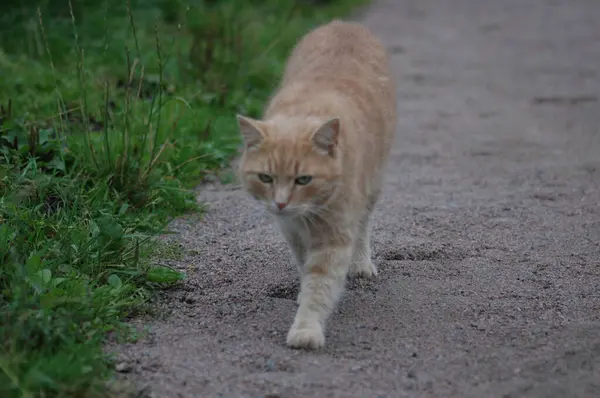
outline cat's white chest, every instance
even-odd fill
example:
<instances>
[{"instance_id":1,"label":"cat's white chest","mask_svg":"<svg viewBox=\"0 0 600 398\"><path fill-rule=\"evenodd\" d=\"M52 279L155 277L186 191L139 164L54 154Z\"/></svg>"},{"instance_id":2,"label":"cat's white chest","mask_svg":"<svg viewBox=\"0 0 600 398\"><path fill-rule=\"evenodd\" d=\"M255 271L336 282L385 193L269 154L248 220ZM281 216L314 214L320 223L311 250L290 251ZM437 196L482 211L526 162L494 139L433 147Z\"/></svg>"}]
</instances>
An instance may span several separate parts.
<instances>
[{"instance_id":1,"label":"cat's white chest","mask_svg":"<svg viewBox=\"0 0 600 398\"><path fill-rule=\"evenodd\" d=\"M279 218L279 216L276 220L278 225L281 232L289 243L294 241L300 244L304 247L309 247L311 240L310 229L308 228L307 221L301 218Z\"/></svg>"}]
</instances>

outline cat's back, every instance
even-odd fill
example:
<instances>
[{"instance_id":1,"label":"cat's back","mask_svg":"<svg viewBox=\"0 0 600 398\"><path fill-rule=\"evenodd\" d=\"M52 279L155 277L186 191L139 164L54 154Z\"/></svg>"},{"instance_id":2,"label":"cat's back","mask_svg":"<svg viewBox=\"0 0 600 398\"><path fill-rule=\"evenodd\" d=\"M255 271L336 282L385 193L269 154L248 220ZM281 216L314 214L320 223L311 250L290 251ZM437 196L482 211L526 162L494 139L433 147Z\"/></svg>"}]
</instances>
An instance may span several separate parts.
<instances>
[{"instance_id":1,"label":"cat's back","mask_svg":"<svg viewBox=\"0 0 600 398\"><path fill-rule=\"evenodd\" d=\"M335 20L318 27L304 36L297 44L289 57L284 77L284 84L298 80L311 79L317 79L322 76L329 78L362 78L366 81L389 77L387 51L378 38L371 33L368 29L359 23Z\"/></svg>"},{"instance_id":2,"label":"cat's back","mask_svg":"<svg viewBox=\"0 0 600 398\"><path fill-rule=\"evenodd\" d=\"M368 147L373 149L370 156L378 159L373 163L380 167L387 156L395 134L397 116L396 111L396 87L390 69L389 57L385 47L375 35L359 23L334 20L311 31L299 41L289 57L280 89L267 110L267 115L286 113L313 115L326 117L339 116L346 127L342 141L349 147Z\"/></svg>"},{"instance_id":3,"label":"cat's back","mask_svg":"<svg viewBox=\"0 0 600 398\"><path fill-rule=\"evenodd\" d=\"M318 98L329 103L332 112L346 110L347 115L353 113L362 123L366 129L383 131L385 144L389 143L395 127L396 115L396 87L390 69L390 60L386 49L379 39L368 29L359 23L335 20L318 27L308 33L297 43L289 57L281 84L277 94L267 110L268 115L275 113L282 109L291 108L300 111L304 106L309 113L319 113L317 109L321 104ZM322 113L327 113L327 109L322 109Z\"/></svg>"}]
</instances>

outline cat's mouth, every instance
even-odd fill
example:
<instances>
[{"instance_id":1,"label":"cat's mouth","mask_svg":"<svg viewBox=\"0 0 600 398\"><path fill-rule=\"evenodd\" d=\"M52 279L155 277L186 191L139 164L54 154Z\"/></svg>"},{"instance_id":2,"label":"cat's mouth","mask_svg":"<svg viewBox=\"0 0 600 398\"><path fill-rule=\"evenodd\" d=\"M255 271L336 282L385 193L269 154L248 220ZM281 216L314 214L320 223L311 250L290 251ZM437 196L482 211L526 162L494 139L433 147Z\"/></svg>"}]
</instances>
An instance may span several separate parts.
<instances>
[{"instance_id":1,"label":"cat's mouth","mask_svg":"<svg viewBox=\"0 0 600 398\"><path fill-rule=\"evenodd\" d=\"M267 211L274 215L278 217L287 218L293 218L298 216L302 213L299 209L292 207L288 207L281 209L280 209L275 206L267 206Z\"/></svg>"},{"instance_id":2,"label":"cat's mouth","mask_svg":"<svg viewBox=\"0 0 600 398\"><path fill-rule=\"evenodd\" d=\"M275 216L279 217L288 218L292 218L299 215L300 214L296 211L288 210L284 209L282 210L276 209L278 210L272 210L272 212Z\"/></svg>"}]
</instances>

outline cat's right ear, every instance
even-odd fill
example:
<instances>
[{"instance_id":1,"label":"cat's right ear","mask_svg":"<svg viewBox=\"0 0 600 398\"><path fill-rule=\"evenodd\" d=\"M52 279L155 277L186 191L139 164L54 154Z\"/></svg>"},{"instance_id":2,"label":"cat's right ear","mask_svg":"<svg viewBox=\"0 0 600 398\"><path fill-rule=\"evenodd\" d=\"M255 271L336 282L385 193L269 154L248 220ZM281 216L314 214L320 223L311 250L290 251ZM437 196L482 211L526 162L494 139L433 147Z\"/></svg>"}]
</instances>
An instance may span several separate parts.
<instances>
[{"instance_id":1,"label":"cat's right ear","mask_svg":"<svg viewBox=\"0 0 600 398\"><path fill-rule=\"evenodd\" d=\"M311 140L316 149L323 153L328 155L333 156L335 148L338 142L338 138L340 130L340 120L337 116L327 121L314 132L311 138Z\"/></svg>"},{"instance_id":2,"label":"cat's right ear","mask_svg":"<svg viewBox=\"0 0 600 398\"><path fill-rule=\"evenodd\" d=\"M239 130L243 138L246 149L256 148L262 141L264 138L264 134L261 129L260 122L256 120L237 114L236 116L238 124Z\"/></svg>"}]
</instances>

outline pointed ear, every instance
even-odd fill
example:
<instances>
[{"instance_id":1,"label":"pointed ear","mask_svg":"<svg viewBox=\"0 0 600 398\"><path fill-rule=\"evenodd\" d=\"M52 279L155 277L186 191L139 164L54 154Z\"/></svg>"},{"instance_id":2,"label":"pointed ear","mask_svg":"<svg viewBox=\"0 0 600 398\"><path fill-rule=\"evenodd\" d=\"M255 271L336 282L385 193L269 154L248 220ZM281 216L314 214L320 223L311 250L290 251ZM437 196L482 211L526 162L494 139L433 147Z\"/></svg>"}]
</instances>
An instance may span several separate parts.
<instances>
[{"instance_id":1,"label":"pointed ear","mask_svg":"<svg viewBox=\"0 0 600 398\"><path fill-rule=\"evenodd\" d=\"M314 132L311 138L313 144L317 150L329 155L333 157L333 151L337 144L340 128L341 123L339 118L335 117L327 121Z\"/></svg>"},{"instance_id":2,"label":"pointed ear","mask_svg":"<svg viewBox=\"0 0 600 398\"><path fill-rule=\"evenodd\" d=\"M236 116L239 130L243 138L246 149L253 148L260 144L264 138L264 134L261 128L260 121L255 120L238 114Z\"/></svg>"}]
</instances>

